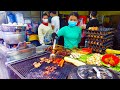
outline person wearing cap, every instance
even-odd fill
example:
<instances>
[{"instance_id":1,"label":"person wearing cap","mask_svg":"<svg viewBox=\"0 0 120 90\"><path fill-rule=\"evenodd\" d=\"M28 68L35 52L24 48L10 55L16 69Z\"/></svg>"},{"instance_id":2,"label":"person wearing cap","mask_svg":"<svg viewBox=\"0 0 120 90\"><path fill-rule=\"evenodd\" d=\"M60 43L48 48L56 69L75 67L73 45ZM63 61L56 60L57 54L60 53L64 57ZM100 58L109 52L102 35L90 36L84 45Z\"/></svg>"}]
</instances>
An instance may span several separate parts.
<instances>
[{"instance_id":1,"label":"person wearing cap","mask_svg":"<svg viewBox=\"0 0 120 90\"><path fill-rule=\"evenodd\" d=\"M117 27L118 28L114 31L113 42L113 49L118 50L120 50L120 22L119 20Z\"/></svg>"},{"instance_id":2,"label":"person wearing cap","mask_svg":"<svg viewBox=\"0 0 120 90\"><path fill-rule=\"evenodd\" d=\"M55 33L60 29L60 21L59 16L58 16L56 11L50 11L50 16L52 17L51 22L52 28Z\"/></svg>"},{"instance_id":3,"label":"person wearing cap","mask_svg":"<svg viewBox=\"0 0 120 90\"><path fill-rule=\"evenodd\" d=\"M86 30L87 29L90 27L99 27L100 25L98 19L96 18L97 14L97 11L91 11L90 14L90 19L86 26Z\"/></svg>"}]
</instances>

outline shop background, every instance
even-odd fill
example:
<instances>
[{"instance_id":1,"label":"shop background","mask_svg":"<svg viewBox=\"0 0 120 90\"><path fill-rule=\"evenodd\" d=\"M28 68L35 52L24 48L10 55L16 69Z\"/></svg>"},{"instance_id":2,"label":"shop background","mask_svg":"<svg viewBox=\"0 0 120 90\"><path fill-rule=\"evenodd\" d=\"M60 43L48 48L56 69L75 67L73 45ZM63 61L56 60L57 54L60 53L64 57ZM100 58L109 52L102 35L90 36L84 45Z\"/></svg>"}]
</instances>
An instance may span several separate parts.
<instances>
[{"instance_id":1,"label":"shop background","mask_svg":"<svg viewBox=\"0 0 120 90\"><path fill-rule=\"evenodd\" d=\"M30 18L28 19L32 19L32 21L40 21L40 11L18 11L16 12L21 12L23 14L24 18L25 19ZM15 12L17 11L12 11Z\"/></svg>"},{"instance_id":2,"label":"shop background","mask_svg":"<svg viewBox=\"0 0 120 90\"><path fill-rule=\"evenodd\" d=\"M98 15L97 15L100 22L101 23L108 24L112 24L114 28L116 28L118 24L118 23L120 20L120 11L98 11ZM36 22L40 22L42 17L41 16L43 12L44 11L11 11L14 12L19 12L23 14L25 20L26 19L31 19L31 20ZM5 20L6 16L5 18L5 13L3 12L10 12L8 11L0 11L0 24L8 22ZM88 16L89 15L89 11L76 11L80 14L78 15L83 15ZM58 11L59 14L65 15L69 15L72 11Z\"/></svg>"}]
</instances>

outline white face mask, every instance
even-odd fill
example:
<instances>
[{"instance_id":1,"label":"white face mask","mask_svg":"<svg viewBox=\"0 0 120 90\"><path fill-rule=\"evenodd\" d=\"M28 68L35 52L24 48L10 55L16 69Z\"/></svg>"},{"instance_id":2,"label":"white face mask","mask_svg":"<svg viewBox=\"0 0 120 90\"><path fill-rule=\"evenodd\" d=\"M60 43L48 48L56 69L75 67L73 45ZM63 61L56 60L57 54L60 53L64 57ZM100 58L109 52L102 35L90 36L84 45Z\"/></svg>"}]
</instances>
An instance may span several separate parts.
<instances>
[{"instance_id":1,"label":"white face mask","mask_svg":"<svg viewBox=\"0 0 120 90\"><path fill-rule=\"evenodd\" d=\"M48 23L48 19L42 19L44 23Z\"/></svg>"}]
</instances>

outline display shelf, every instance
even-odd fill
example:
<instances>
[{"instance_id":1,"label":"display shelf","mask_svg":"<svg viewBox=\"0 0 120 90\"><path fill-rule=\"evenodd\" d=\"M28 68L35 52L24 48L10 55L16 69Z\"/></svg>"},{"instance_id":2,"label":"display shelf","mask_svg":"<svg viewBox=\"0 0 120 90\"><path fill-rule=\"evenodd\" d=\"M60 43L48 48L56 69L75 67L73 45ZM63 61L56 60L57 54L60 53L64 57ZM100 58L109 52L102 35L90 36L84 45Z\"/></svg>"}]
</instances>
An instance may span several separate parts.
<instances>
[{"instance_id":1,"label":"display shelf","mask_svg":"<svg viewBox=\"0 0 120 90\"><path fill-rule=\"evenodd\" d=\"M98 41L99 42L93 41L88 41L88 44L100 46L107 46L112 43L114 42L111 40L110 40L106 42L102 42Z\"/></svg>"},{"instance_id":2,"label":"display shelf","mask_svg":"<svg viewBox=\"0 0 120 90\"><path fill-rule=\"evenodd\" d=\"M90 38L86 37L86 40L90 41L99 42L107 42L113 39L113 37L106 38L104 39L96 38L88 37Z\"/></svg>"},{"instance_id":3,"label":"display shelf","mask_svg":"<svg viewBox=\"0 0 120 90\"><path fill-rule=\"evenodd\" d=\"M113 28L107 28L101 27L97 30L90 30L86 29L86 31L90 31L97 32L106 32L113 31L115 29Z\"/></svg>"},{"instance_id":4,"label":"display shelf","mask_svg":"<svg viewBox=\"0 0 120 90\"><path fill-rule=\"evenodd\" d=\"M86 41L86 47L89 47L93 49L93 52L100 53L104 53L107 48L112 48L113 44L114 29L115 28L99 28L99 30L94 30L96 31L90 30L86 30L86 38L85 43Z\"/></svg>"}]
</instances>

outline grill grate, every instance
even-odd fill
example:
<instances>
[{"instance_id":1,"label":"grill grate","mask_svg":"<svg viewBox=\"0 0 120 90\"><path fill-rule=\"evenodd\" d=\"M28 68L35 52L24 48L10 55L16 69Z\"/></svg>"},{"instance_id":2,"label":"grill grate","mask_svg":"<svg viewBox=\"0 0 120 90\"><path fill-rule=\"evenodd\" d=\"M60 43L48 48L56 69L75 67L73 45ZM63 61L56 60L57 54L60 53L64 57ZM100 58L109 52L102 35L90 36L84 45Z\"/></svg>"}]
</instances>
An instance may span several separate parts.
<instances>
[{"instance_id":1,"label":"grill grate","mask_svg":"<svg viewBox=\"0 0 120 90\"><path fill-rule=\"evenodd\" d=\"M75 66L71 64L65 62L63 67L62 68L58 66L57 65L52 63L48 64L49 63L43 63L40 67L36 69L37 68L34 68L32 64L35 62L38 62L39 60L39 58L43 57L47 57L47 59L50 55L50 53L49 53L36 57L32 58L18 62L14 63L15 64L10 64L11 68L12 67L24 77L27 79L66 79L68 75L72 68L73 69ZM44 70L45 72L45 67L46 67L49 66L54 66L58 68L53 72L52 72L48 75L44 76L46 75L43 75ZM16 73L15 70L14 72Z\"/></svg>"}]
</instances>

